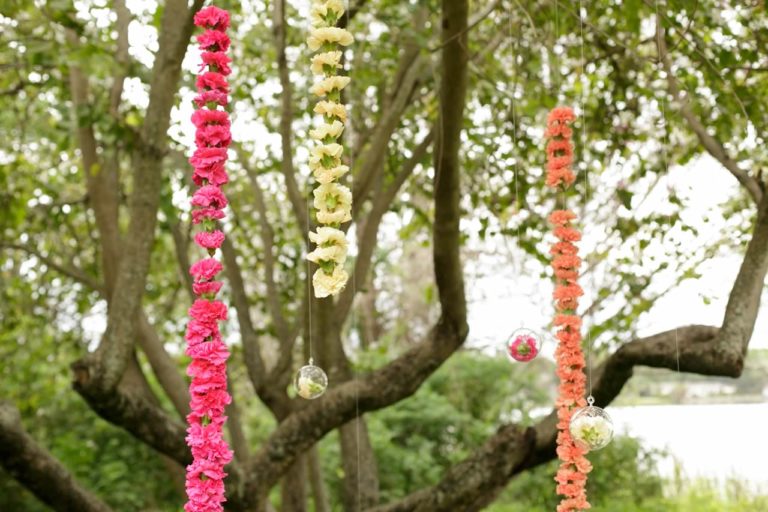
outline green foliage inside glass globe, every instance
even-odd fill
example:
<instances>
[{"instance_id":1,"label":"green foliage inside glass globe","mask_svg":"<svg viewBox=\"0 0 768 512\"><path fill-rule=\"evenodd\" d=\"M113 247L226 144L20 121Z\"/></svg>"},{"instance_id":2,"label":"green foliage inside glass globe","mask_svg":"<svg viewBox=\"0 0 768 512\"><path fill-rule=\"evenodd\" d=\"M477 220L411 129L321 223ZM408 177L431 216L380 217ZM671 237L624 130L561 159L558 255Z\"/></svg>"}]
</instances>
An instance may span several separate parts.
<instances>
[{"instance_id":1,"label":"green foliage inside glass globe","mask_svg":"<svg viewBox=\"0 0 768 512\"><path fill-rule=\"evenodd\" d=\"M320 367L310 364L299 369L294 380L294 386L298 395L306 399L315 399L324 394L328 384L328 379L326 374Z\"/></svg>"},{"instance_id":2,"label":"green foliage inside glass globe","mask_svg":"<svg viewBox=\"0 0 768 512\"><path fill-rule=\"evenodd\" d=\"M571 418L569 429L572 437L577 445L590 451L598 450L608 445L612 439L614 434L614 430L613 423L610 417L603 409L593 406L589 406L577 410Z\"/></svg>"}]
</instances>

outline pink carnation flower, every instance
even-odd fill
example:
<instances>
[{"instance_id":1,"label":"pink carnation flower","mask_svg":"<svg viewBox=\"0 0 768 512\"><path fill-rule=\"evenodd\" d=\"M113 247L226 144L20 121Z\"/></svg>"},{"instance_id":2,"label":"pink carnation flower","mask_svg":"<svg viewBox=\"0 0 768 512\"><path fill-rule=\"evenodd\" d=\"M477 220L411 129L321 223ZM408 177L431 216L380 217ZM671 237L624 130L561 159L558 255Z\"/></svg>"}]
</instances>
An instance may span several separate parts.
<instances>
[{"instance_id":1,"label":"pink carnation flower","mask_svg":"<svg viewBox=\"0 0 768 512\"><path fill-rule=\"evenodd\" d=\"M220 188L212 185L211 185L201 187L195 191L191 201L191 205L196 207L222 209L228 205L226 197Z\"/></svg>"},{"instance_id":2,"label":"pink carnation flower","mask_svg":"<svg viewBox=\"0 0 768 512\"><path fill-rule=\"evenodd\" d=\"M217 300L211 301L203 299L196 299L189 310L189 316L194 319L203 322L214 322L227 319L227 306L222 302Z\"/></svg>"},{"instance_id":3,"label":"pink carnation flower","mask_svg":"<svg viewBox=\"0 0 768 512\"><path fill-rule=\"evenodd\" d=\"M206 90L199 93L193 100L196 105L200 108L204 107L211 103L217 104L225 107L229 102L229 98L227 93L223 91L213 89L211 90ZM200 142L196 142L200 145Z\"/></svg>"},{"instance_id":4,"label":"pink carnation flower","mask_svg":"<svg viewBox=\"0 0 768 512\"><path fill-rule=\"evenodd\" d=\"M194 294L199 296L206 295L216 295L221 288L223 283L219 281L207 281L205 282L193 283L192 287Z\"/></svg>"},{"instance_id":5,"label":"pink carnation flower","mask_svg":"<svg viewBox=\"0 0 768 512\"><path fill-rule=\"evenodd\" d=\"M225 92L229 92L229 85L225 77L220 73L210 71L212 72L206 72L199 75L196 80L196 86L198 90L211 89L219 90Z\"/></svg>"},{"instance_id":6,"label":"pink carnation flower","mask_svg":"<svg viewBox=\"0 0 768 512\"><path fill-rule=\"evenodd\" d=\"M211 338L213 341L220 340L220 335L217 324L207 323L192 319L188 323L185 338L190 346L192 346L203 343L208 343Z\"/></svg>"},{"instance_id":7,"label":"pink carnation flower","mask_svg":"<svg viewBox=\"0 0 768 512\"><path fill-rule=\"evenodd\" d=\"M529 362L537 356L539 352L535 338L531 336L522 335L516 337L508 349L509 355L515 360L521 362Z\"/></svg>"},{"instance_id":8,"label":"pink carnation flower","mask_svg":"<svg viewBox=\"0 0 768 512\"><path fill-rule=\"evenodd\" d=\"M195 25L200 27L221 30L226 30L230 25L230 17L228 11L214 6L210 6L202 9L195 14L194 19Z\"/></svg>"},{"instance_id":9,"label":"pink carnation flower","mask_svg":"<svg viewBox=\"0 0 768 512\"><path fill-rule=\"evenodd\" d=\"M202 71L207 67L214 67L222 74L226 76L230 74L231 70L230 66L231 60L224 52L202 52L201 56L202 60L200 67L200 71Z\"/></svg>"},{"instance_id":10,"label":"pink carnation flower","mask_svg":"<svg viewBox=\"0 0 768 512\"><path fill-rule=\"evenodd\" d=\"M190 269L190 273L197 282L212 280L223 268L221 263L217 260L213 258L205 258L193 264Z\"/></svg>"},{"instance_id":11,"label":"pink carnation flower","mask_svg":"<svg viewBox=\"0 0 768 512\"><path fill-rule=\"evenodd\" d=\"M227 126L230 126L229 114L225 111L221 110L199 109L192 114L191 118L192 122L196 128L207 125L215 124Z\"/></svg>"},{"instance_id":12,"label":"pink carnation flower","mask_svg":"<svg viewBox=\"0 0 768 512\"><path fill-rule=\"evenodd\" d=\"M221 125L205 125L205 126L198 128L196 132L196 144L199 146L228 146L231 142L231 134L229 126Z\"/></svg>"},{"instance_id":13,"label":"pink carnation flower","mask_svg":"<svg viewBox=\"0 0 768 512\"><path fill-rule=\"evenodd\" d=\"M219 341L212 341L188 346L185 353L190 357L196 359L203 360L215 365L221 365L228 359L230 354L226 345Z\"/></svg>"},{"instance_id":14,"label":"pink carnation flower","mask_svg":"<svg viewBox=\"0 0 768 512\"><path fill-rule=\"evenodd\" d=\"M206 167L199 167L195 168L192 178L194 183L199 186L206 184L210 184L218 186L226 184L228 181L228 176L225 170L223 163L218 164Z\"/></svg>"},{"instance_id":15,"label":"pink carnation flower","mask_svg":"<svg viewBox=\"0 0 768 512\"><path fill-rule=\"evenodd\" d=\"M197 36L197 40L202 51L226 51L230 45L230 39L226 33L215 30L208 30Z\"/></svg>"},{"instance_id":16,"label":"pink carnation flower","mask_svg":"<svg viewBox=\"0 0 768 512\"><path fill-rule=\"evenodd\" d=\"M218 249L222 244L225 238L224 233L218 230L211 232L204 231L202 232L198 232L195 236L195 242L201 247L207 249Z\"/></svg>"},{"instance_id":17,"label":"pink carnation flower","mask_svg":"<svg viewBox=\"0 0 768 512\"><path fill-rule=\"evenodd\" d=\"M205 220L218 220L224 218L225 216L224 212L218 209L214 208L206 208L204 209L196 209L192 211L192 216L193 224L199 224Z\"/></svg>"},{"instance_id":18,"label":"pink carnation flower","mask_svg":"<svg viewBox=\"0 0 768 512\"><path fill-rule=\"evenodd\" d=\"M193 167L198 168L208 167L218 165L223 165L227 158L227 148L211 147L198 147L189 161Z\"/></svg>"}]
</instances>

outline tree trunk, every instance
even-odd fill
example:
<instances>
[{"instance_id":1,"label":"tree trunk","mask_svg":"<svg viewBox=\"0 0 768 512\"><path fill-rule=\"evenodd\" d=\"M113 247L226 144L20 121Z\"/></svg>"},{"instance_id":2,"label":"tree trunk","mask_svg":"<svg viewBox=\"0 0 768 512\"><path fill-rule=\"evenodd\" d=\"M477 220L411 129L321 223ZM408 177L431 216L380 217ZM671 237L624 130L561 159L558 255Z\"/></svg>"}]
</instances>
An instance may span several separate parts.
<instances>
[{"instance_id":1,"label":"tree trunk","mask_svg":"<svg viewBox=\"0 0 768 512\"><path fill-rule=\"evenodd\" d=\"M281 482L281 512L306 512L306 482L307 478L306 463L306 457L303 455L297 458L295 462L284 476Z\"/></svg>"},{"instance_id":2,"label":"tree trunk","mask_svg":"<svg viewBox=\"0 0 768 512\"><path fill-rule=\"evenodd\" d=\"M325 484L317 446L316 444L306 455L309 475L309 479L313 496L314 508L314 512L331 512L331 508L327 490Z\"/></svg>"},{"instance_id":3,"label":"tree trunk","mask_svg":"<svg viewBox=\"0 0 768 512\"><path fill-rule=\"evenodd\" d=\"M343 469L344 473L343 488L343 507L345 512L358 512L377 505L379 496L379 484L377 463L370 440L365 420L361 417L344 424L339 430Z\"/></svg>"}]
</instances>

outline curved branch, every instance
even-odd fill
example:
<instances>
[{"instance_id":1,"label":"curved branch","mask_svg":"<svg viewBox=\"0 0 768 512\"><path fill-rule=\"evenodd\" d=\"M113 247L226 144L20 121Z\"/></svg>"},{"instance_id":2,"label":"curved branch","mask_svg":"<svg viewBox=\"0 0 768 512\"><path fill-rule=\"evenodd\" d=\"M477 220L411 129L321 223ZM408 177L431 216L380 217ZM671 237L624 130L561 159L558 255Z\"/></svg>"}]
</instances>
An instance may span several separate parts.
<instances>
[{"instance_id":1,"label":"curved branch","mask_svg":"<svg viewBox=\"0 0 768 512\"><path fill-rule=\"evenodd\" d=\"M632 375L635 365L676 370L704 375L738 377L743 369L745 357L758 311L768 266L768 199L764 198L759 205L757 219L752 237L730 294L721 328L701 325L686 326L629 342L621 347L596 369L592 393L598 406L605 407L616 398ZM503 478L483 483L488 484L481 493L458 485L449 485L458 467L450 471L440 484L427 490L419 491L394 504L374 510L381 512L428 510L420 507L425 503L432 504L437 500L448 500L452 503L463 500L479 499L471 505L464 501L461 510L479 510L516 474L556 457L557 414L555 409L535 426L535 440L521 447L521 453L504 453L504 457L514 457L518 461L514 467L505 469ZM486 471L498 465L498 454L483 449L459 465L472 464L475 472L487 472L489 479L496 478L497 474ZM485 446L508 441L512 431L502 428Z\"/></svg>"},{"instance_id":2,"label":"curved branch","mask_svg":"<svg viewBox=\"0 0 768 512\"><path fill-rule=\"evenodd\" d=\"M468 512L482 509L487 504L488 496L495 496L497 490L505 485L516 468L522 464L535 441L533 429L526 429L513 425L506 425L499 428L496 434L471 456L449 470L444 478L436 486L413 493L397 503L370 509L370 512L450 512L457 511Z\"/></svg>"},{"instance_id":3,"label":"curved branch","mask_svg":"<svg viewBox=\"0 0 768 512\"><path fill-rule=\"evenodd\" d=\"M110 508L97 497L78 483L67 469L24 430L18 409L9 403L0 401L0 464L17 480L28 489L40 500L56 511L63 512L77 511L88 512L111 512Z\"/></svg>"},{"instance_id":4,"label":"curved branch","mask_svg":"<svg viewBox=\"0 0 768 512\"><path fill-rule=\"evenodd\" d=\"M462 270L459 254L460 241L459 226L460 173L459 148L467 80L466 34L456 37L467 26L468 0L443 0L443 40L448 42L443 55L443 74L445 78L440 98L441 108L435 157L435 221L433 247L436 277L442 309L441 317L425 340L382 368L363 377L348 381L328 391L322 398L291 414L280 424L251 461L245 495L257 504L289 468L295 459L331 430L364 413L388 406L413 394L421 385L464 341L468 332Z\"/></svg>"}]
</instances>

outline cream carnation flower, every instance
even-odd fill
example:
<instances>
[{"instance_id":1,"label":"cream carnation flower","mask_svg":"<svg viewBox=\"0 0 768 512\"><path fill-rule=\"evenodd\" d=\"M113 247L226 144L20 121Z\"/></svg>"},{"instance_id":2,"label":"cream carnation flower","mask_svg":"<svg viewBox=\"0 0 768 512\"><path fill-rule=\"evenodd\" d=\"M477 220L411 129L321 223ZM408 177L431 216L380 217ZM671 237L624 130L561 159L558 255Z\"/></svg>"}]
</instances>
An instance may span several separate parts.
<instances>
[{"instance_id":1,"label":"cream carnation flower","mask_svg":"<svg viewBox=\"0 0 768 512\"><path fill-rule=\"evenodd\" d=\"M336 245L332 245L327 247L317 247L307 255L307 260L320 264L320 262L333 262L336 264L342 264L346 261L347 252L346 248Z\"/></svg>"},{"instance_id":2,"label":"cream carnation flower","mask_svg":"<svg viewBox=\"0 0 768 512\"><path fill-rule=\"evenodd\" d=\"M317 51L324 43L336 43L342 46L347 46L353 43L354 39L351 33L345 29L336 27L324 27L320 28L316 28L311 30L308 38L307 43L311 51Z\"/></svg>"},{"instance_id":3,"label":"cream carnation flower","mask_svg":"<svg viewBox=\"0 0 768 512\"><path fill-rule=\"evenodd\" d=\"M346 87L350 82L350 78L346 76L330 76L316 83L310 88L310 92L315 95L320 97L325 96L330 92L336 90L340 91Z\"/></svg>"},{"instance_id":4,"label":"cream carnation flower","mask_svg":"<svg viewBox=\"0 0 768 512\"><path fill-rule=\"evenodd\" d=\"M326 274L322 269L318 269L313 276L313 284L316 298L322 298L327 297L330 295L337 295L344 287L348 279L348 273L340 266L336 266L331 274Z\"/></svg>"},{"instance_id":5,"label":"cream carnation flower","mask_svg":"<svg viewBox=\"0 0 768 512\"><path fill-rule=\"evenodd\" d=\"M342 51L331 51L317 54L312 59L311 70L314 75L321 75L325 73L325 66L329 66L334 70L341 67L341 63Z\"/></svg>"},{"instance_id":6,"label":"cream carnation flower","mask_svg":"<svg viewBox=\"0 0 768 512\"><path fill-rule=\"evenodd\" d=\"M345 105L330 101L321 101L316 104L314 111L315 113L324 116L335 117L345 123L347 119L347 113Z\"/></svg>"},{"instance_id":7,"label":"cream carnation flower","mask_svg":"<svg viewBox=\"0 0 768 512\"><path fill-rule=\"evenodd\" d=\"M313 190L314 198L314 207L318 210L323 210L334 211L340 208L345 208L351 206L352 198L351 190L345 186L334 183L322 184Z\"/></svg>"},{"instance_id":8,"label":"cream carnation flower","mask_svg":"<svg viewBox=\"0 0 768 512\"><path fill-rule=\"evenodd\" d=\"M324 1L315 1L311 7L310 17L313 26L325 26L327 23L326 18L329 10L335 12L336 19L340 18L345 11L342 0L326 0Z\"/></svg>"},{"instance_id":9,"label":"cream carnation flower","mask_svg":"<svg viewBox=\"0 0 768 512\"><path fill-rule=\"evenodd\" d=\"M332 159L332 163L330 167L335 167L340 164L340 160L343 150L343 146L337 143L332 143L330 144L323 144L315 146L311 149L309 163L310 169L316 169L319 167L324 167L323 163L324 157L329 157Z\"/></svg>"},{"instance_id":10,"label":"cream carnation flower","mask_svg":"<svg viewBox=\"0 0 768 512\"><path fill-rule=\"evenodd\" d=\"M347 249L347 241L344 232L335 228L325 226L317 227L317 232L309 232L309 236L310 240L319 246L337 245Z\"/></svg>"},{"instance_id":11,"label":"cream carnation flower","mask_svg":"<svg viewBox=\"0 0 768 512\"><path fill-rule=\"evenodd\" d=\"M340 224L351 220L351 210L352 194L349 188L333 183L329 183L318 186L314 191L314 206L317 211L317 221L323 224Z\"/></svg>"},{"instance_id":12,"label":"cream carnation flower","mask_svg":"<svg viewBox=\"0 0 768 512\"><path fill-rule=\"evenodd\" d=\"M330 183L336 180L348 172L349 172L349 167L345 165L342 165L330 168L326 168L322 166L318 166L312 171L315 178L319 183L324 184Z\"/></svg>"},{"instance_id":13,"label":"cream carnation flower","mask_svg":"<svg viewBox=\"0 0 768 512\"><path fill-rule=\"evenodd\" d=\"M344 125L340 122L338 120L334 120L332 124L325 123L317 128L310 130L309 135L314 139L321 141L327 137L338 138L344 130Z\"/></svg>"}]
</instances>

